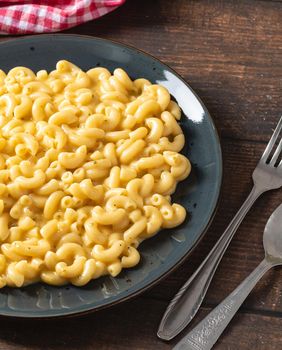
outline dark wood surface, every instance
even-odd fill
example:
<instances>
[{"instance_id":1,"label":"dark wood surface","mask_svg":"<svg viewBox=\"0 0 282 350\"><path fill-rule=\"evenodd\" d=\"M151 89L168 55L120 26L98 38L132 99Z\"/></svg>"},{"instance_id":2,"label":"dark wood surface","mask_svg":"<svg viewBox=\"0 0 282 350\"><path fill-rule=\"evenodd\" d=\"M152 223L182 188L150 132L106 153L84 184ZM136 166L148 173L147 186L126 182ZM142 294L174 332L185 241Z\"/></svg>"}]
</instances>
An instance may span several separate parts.
<instances>
[{"instance_id":1,"label":"dark wood surface","mask_svg":"<svg viewBox=\"0 0 282 350\"><path fill-rule=\"evenodd\" d=\"M212 226L201 243L186 262L176 271L154 288L137 298L112 308L81 318L45 321L0 320L0 349L89 349L93 350L148 349L171 349L176 342L164 343L155 336L158 324L169 300L205 257L244 200L251 188L251 174L282 111L282 1L228 0L128 0L125 5L107 16L72 29L66 32L92 35L117 40L137 47L154 55L178 71L190 84L202 99L214 118L221 137L225 173L220 206ZM216 346L216 350L278 350L282 348L282 269L277 268L268 273L247 299ZM267 193L259 199L241 226L219 267L202 307L194 322L200 319L240 283L263 258L262 235L264 226L270 214L282 200L282 190Z\"/></svg>"}]
</instances>

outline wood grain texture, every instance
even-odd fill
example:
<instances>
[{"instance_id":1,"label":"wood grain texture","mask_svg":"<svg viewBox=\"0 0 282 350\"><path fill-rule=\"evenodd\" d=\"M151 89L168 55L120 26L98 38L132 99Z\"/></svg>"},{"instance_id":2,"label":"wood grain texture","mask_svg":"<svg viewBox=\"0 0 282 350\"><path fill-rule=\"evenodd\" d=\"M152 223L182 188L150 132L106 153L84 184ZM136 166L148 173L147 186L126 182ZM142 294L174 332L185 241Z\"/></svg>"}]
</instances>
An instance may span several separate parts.
<instances>
[{"instance_id":1,"label":"wood grain texture","mask_svg":"<svg viewBox=\"0 0 282 350\"><path fill-rule=\"evenodd\" d=\"M242 203L251 188L251 174L282 112L282 1L226 0L128 0L124 6L102 18L71 29L65 32L97 36L120 41L151 53L168 64L183 76L201 97L213 116L221 136L223 152L225 174L219 210L209 231L190 257L180 268L157 286L134 300L83 318L48 321L24 321L0 319L0 350L37 349L84 349L88 350L171 349L175 343L163 343L155 337L158 324L169 300L206 256ZM268 273L248 298L216 346L215 350L282 350L282 296L281 292L282 270L278 268ZM218 269L202 308L196 318L194 324L239 284L263 258L262 235L265 224L269 216L282 199L282 190L267 193L260 198L242 224Z\"/></svg>"},{"instance_id":2,"label":"wood grain texture","mask_svg":"<svg viewBox=\"0 0 282 350\"><path fill-rule=\"evenodd\" d=\"M1 323L0 350L24 349L45 350L75 350L79 349L88 350L146 350L150 349L163 350L172 349L180 337L169 343L163 342L157 339L155 334L160 316L165 306L163 302L140 298L122 305L113 307L110 312L105 310L82 318L47 321L34 321L28 320L24 322L15 320L7 320ZM245 313L236 315L232 323L214 349L219 350L237 350L242 349L277 350L282 348L282 336L281 331L282 319L277 317ZM211 308L202 308L194 321L197 322L209 312ZM269 339L275 339L275 343L269 343Z\"/></svg>"}]
</instances>

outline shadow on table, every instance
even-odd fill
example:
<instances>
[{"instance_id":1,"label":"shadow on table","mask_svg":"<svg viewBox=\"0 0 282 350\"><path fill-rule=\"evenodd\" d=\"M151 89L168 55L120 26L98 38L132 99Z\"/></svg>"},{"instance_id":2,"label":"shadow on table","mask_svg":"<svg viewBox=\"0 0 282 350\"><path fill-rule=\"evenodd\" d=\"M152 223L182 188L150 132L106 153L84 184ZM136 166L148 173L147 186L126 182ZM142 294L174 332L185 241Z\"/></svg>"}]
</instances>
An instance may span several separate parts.
<instances>
[{"instance_id":1,"label":"shadow on table","mask_svg":"<svg viewBox=\"0 0 282 350\"><path fill-rule=\"evenodd\" d=\"M154 27L165 24L168 20L168 13L160 13L161 4L161 0L148 1L140 0L128 1L122 6L116 10L94 21L84 23L78 27L71 28L63 32L66 33L76 33L88 35L102 36L105 37L109 34L118 33L125 27L129 29L141 27L142 28L155 26ZM136 12L142 13L141 21L136 21Z\"/></svg>"}]
</instances>

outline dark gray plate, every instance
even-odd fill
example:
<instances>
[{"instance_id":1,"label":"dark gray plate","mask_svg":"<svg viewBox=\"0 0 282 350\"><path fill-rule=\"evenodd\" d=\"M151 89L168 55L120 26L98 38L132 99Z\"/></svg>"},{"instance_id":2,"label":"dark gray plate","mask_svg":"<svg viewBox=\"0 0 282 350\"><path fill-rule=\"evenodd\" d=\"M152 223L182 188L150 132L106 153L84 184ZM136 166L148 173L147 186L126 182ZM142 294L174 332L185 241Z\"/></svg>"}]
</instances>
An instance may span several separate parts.
<instances>
[{"instance_id":1,"label":"dark gray plate","mask_svg":"<svg viewBox=\"0 0 282 350\"><path fill-rule=\"evenodd\" d=\"M222 163L220 143L214 124L207 110L191 88L172 70L167 66L154 58L134 48L106 40L90 37L70 35L39 35L4 42L0 43L0 68L6 71L16 66L26 66L36 71L42 69L52 70L58 60L64 59L69 60L85 70L97 66L104 66L111 70L117 67L125 69L132 78L144 77L152 81L164 85L171 93L183 110L183 116L181 120L181 126L186 136L186 145L183 153L187 155L193 164L193 171L188 179L180 183L174 196L175 201L185 206L189 214L185 223L174 229L160 232L157 236L142 243L140 247L143 261L135 268L126 270L116 278L107 277L96 280L81 288L72 286L56 287L38 284L19 289L7 288L0 290L0 315L23 317L47 317L69 315L99 309L127 299L143 291L157 282L166 275L182 261L194 247L206 230L214 214L217 205L222 179Z\"/></svg>"}]
</instances>

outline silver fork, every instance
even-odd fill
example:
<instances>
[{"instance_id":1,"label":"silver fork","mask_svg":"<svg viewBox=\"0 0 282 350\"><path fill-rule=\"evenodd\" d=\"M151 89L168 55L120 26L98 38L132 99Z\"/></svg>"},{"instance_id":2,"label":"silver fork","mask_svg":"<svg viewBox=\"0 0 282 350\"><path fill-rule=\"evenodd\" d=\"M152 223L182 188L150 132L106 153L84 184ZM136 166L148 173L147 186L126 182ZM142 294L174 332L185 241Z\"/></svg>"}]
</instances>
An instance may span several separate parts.
<instances>
[{"instance_id":1,"label":"silver fork","mask_svg":"<svg viewBox=\"0 0 282 350\"><path fill-rule=\"evenodd\" d=\"M275 150L275 145L279 138L282 127L282 117L281 117L265 150L254 171L252 176L254 185L249 195L223 234L203 262L196 271L180 289L168 306L164 314L158 329L158 337L165 340L169 340L173 338L183 330L193 318L197 312L205 296L212 279L219 264L225 252L240 224L258 197L263 193L267 191L282 187L282 160L279 162L278 160L282 150L282 137Z\"/></svg>"}]
</instances>

